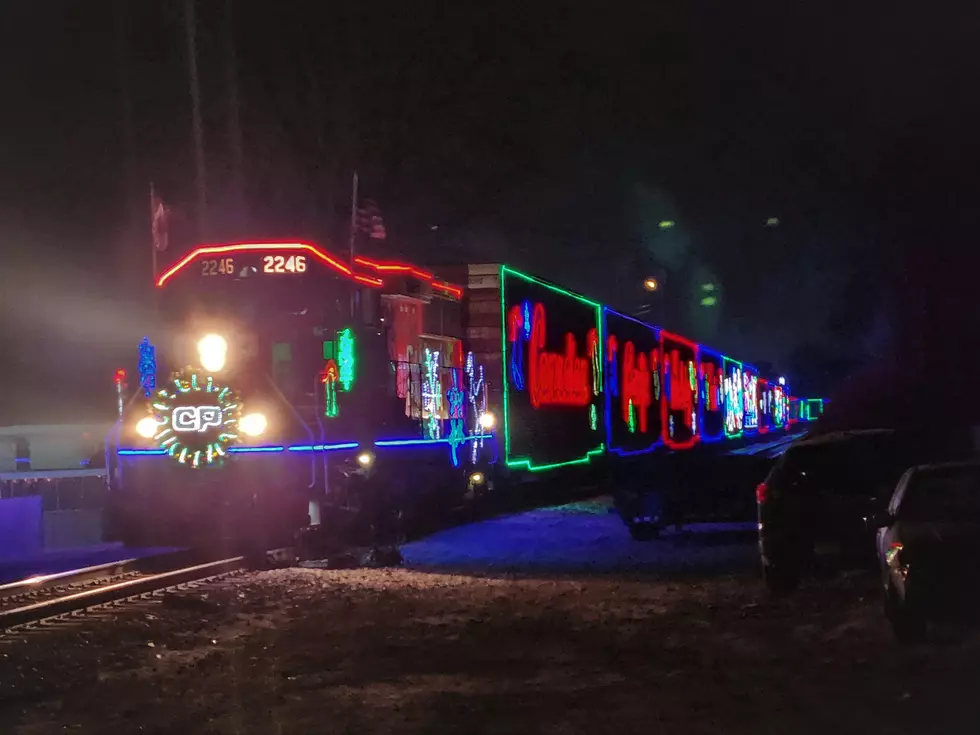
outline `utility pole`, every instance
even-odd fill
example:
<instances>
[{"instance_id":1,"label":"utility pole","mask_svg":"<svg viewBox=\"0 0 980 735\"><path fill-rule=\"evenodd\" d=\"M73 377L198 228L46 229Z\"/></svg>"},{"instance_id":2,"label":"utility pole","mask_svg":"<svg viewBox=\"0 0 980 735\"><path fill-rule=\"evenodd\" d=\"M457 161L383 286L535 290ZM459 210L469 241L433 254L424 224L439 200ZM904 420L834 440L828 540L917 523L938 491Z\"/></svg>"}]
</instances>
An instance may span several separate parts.
<instances>
[{"instance_id":1,"label":"utility pole","mask_svg":"<svg viewBox=\"0 0 980 735\"><path fill-rule=\"evenodd\" d=\"M115 26L115 41L117 81L119 86L123 165L122 194L123 213L120 242L116 246L116 264L120 271L119 275L125 283L140 283L139 279L131 279L131 273L138 267L134 260L142 250L132 246L134 238L143 236L145 232L145 221L142 217L144 210L137 205L143 199L137 195L143 190L137 183L136 150L131 82L129 74L127 0L116 0L113 11Z\"/></svg>"},{"instance_id":2,"label":"utility pole","mask_svg":"<svg viewBox=\"0 0 980 735\"><path fill-rule=\"evenodd\" d=\"M349 262L352 267L354 265L356 234L357 230L357 207L359 178L356 170L353 174L352 184L351 213L349 228Z\"/></svg>"},{"instance_id":3,"label":"utility pole","mask_svg":"<svg viewBox=\"0 0 980 735\"><path fill-rule=\"evenodd\" d=\"M335 206L334 187L334 167L328 164L328 155L326 135L326 117L319 77L320 71L315 60L309 61L309 107L316 148L314 197L313 202L313 217L317 228L324 227L329 233L334 224Z\"/></svg>"},{"instance_id":4,"label":"utility pole","mask_svg":"<svg viewBox=\"0 0 980 735\"><path fill-rule=\"evenodd\" d=\"M203 240L208 230L207 223L207 188L204 149L204 133L200 105L200 86L196 42L196 29L195 0L185 0L185 10L184 14L188 56L189 88L192 104L192 119L195 161L195 184L197 204L197 223L199 238Z\"/></svg>"},{"instance_id":5,"label":"utility pole","mask_svg":"<svg viewBox=\"0 0 980 735\"><path fill-rule=\"evenodd\" d=\"M248 225L248 209L245 205L244 196L244 159L240 111L240 104L234 18L234 0L225 0L225 20L224 24L225 36L226 63L225 67L228 92L228 130L231 153L231 183L232 203L234 210L234 221L247 229Z\"/></svg>"}]
</instances>

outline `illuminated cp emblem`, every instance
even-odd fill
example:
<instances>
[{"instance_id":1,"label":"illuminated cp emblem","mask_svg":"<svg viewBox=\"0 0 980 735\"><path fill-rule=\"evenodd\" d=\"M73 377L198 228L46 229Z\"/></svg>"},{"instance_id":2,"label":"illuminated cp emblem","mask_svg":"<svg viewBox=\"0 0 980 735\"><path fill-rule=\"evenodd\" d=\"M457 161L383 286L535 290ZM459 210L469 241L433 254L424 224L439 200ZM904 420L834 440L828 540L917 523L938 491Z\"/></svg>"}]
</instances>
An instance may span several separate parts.
<instances>
[{"instance_id":1,"label":"illuminated cp emblem","mask_svg":"<svg viewBox=\"0 0 980 735\"><path fill-rule=\"evenodd\" d=\"M219 428L222 424L222 409L215 406L181 406L173 409L171 420L174 431L179 432L203 432L210 428Z\"/></svg>"}]
</instances>

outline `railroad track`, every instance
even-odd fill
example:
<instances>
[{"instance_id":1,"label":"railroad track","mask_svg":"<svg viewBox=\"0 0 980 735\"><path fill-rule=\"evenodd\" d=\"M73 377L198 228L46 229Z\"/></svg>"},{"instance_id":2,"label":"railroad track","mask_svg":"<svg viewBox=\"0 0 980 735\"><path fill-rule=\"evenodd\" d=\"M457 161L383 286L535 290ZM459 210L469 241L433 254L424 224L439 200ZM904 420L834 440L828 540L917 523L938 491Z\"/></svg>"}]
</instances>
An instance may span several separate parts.
<instances>
[{"instance_id":1,"label":"railroad track","mask_svg":"<svg viewBox=\"0 0 980 735\"><path fill-rule=\"evenodd\" d=\"M228 558L183 566L155 572L146 571L145 560L132 559L53 575L48 575L0 586L0 632L136 597L143 596L193 582L204 582L255 567L245 555Z\"/></svg>"}]
</instances>

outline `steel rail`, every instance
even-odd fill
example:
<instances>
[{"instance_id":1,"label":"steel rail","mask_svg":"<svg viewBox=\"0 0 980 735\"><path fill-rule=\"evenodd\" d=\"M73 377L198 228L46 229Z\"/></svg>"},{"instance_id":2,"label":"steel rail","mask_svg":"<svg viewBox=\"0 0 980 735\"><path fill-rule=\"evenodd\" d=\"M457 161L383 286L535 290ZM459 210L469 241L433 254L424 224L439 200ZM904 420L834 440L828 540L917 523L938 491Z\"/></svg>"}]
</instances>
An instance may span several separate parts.
<instances>
[{"instance_id":1,"label":"steel rail","mask_svg":"<svg viewBox=\"0 0 980 735\"><path fill-rule=\"evenodd\" d=\"M205 580L249 568L249 562L244 555L145 576L139 578L101 586L26 605L0 612L0 629L6 629L55 617L101 605L159 591L185 583Z\"/></svg>"}]
</instances>

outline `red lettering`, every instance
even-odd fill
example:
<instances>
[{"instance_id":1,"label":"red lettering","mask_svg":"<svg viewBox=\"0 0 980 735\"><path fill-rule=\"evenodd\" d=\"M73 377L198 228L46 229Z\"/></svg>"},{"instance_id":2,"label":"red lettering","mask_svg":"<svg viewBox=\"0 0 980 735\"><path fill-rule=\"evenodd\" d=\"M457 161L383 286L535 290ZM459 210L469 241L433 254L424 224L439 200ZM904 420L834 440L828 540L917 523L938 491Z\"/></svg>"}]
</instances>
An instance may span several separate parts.
<instances>
[{"instance_id":1,"label":"red lettering","mask_svg":"<svg viewBox=\"0 0 980 735\"><path fill-rule=\"evenodd\" d=\"M721 376L720 369L714 363L704 363L702 366L703 377L707 390L707 401L706 410L714 412L720 410L721 406L720 398L721 384Z\"/></svg>"},{"instance_id":2,"label":"red lettering","mask_svg":"<svg viewBox=\"0 0 980 735\"><path fill-rule=\"evenodd\" d=\"M523 318L520 306L515 304L508 312L508 318L507 322L508 328L508 342L512 344L518 341L519 332L523 327Z\"/></svg>"},{"instance_id":3,"label":"red lettering","mask_svg":"<svg viewBox=\"0 0 980 735\"><path fill-rule=\"evenodd\" d=\"M589 357L594 360L598 357L598 348L599 342L597 332L597 330L593 328L587 334L587 349Z\"/></svg>"},{"instance_id":4,"label":"red lettering","mask_svg":"<svg viewBox=\"0 0 980 735\"><path fill-rule=\"evenodd\" d=\"M651 404L651 376L649 362L645 353L641 353L637 360L634 345L631 341L627 341L624 346L623 356L621 401L623 420L628 424L630 420L630 405L639 417L638 425L641 433L646 433L648 424L648 410Z\"/></svg>"},{"instance_id":5,"label":"red lettering","mask_svg":"<svg viewBox=\"0 0 980 735\"><path fill-rule=\"evenodd\" d=\"M599 341L597 329L591 328L587 335L587 349L589 357L591 361L592 373L592 380L593 384L592 389L594 395L598 396L601 391L601 369L599 351Z\"/></svg>"},{"instance_id":6,"label":"red lettering","mask_svg":"<svg viewBox=\"0 0 980 735\"><path fill-rule=\"evenodd\" d=\"M576 356L576 340L570 332L565 335L564 353L553 353L544 351L546 341L545 312L543 305L539 303L534 308L529 349L529 387L532 406L538 408L548 405L587 406L592 395L589 381L589 359Z\"/></svg>"},{"instance_id":7,"label":"red lettering","mask_svg":"<svg viewBox=\"0 0 980 735\"><path fill-rule=\"evenodd\" d=\"M669 370L670 382L670 409L683 412L683 417L685 425L690 428L692 424L692 418L694 403L694 392L691 387L689 367L688 362L681 359L678 350L671 350L666 366Z\"/></svg>"}]
</instances>

